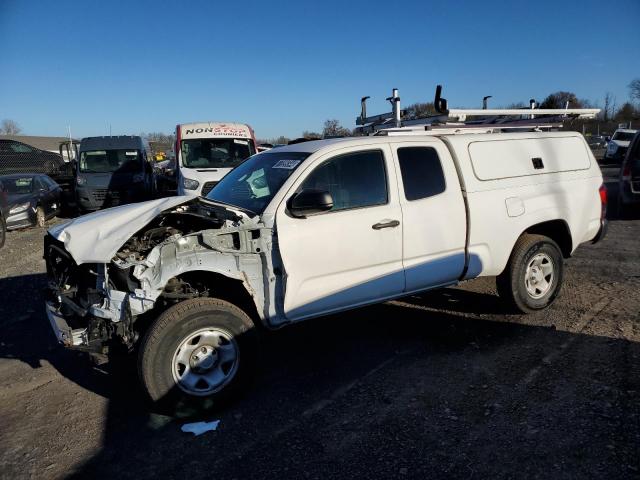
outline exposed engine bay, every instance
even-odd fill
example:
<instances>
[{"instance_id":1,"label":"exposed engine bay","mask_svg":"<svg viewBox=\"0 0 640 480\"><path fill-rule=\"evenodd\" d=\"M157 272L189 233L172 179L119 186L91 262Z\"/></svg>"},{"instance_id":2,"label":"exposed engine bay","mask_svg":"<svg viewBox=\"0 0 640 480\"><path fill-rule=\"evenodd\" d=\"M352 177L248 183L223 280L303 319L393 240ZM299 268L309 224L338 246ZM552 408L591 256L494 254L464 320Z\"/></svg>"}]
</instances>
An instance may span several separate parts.
<instances>
[{"instance_id":1,"label":"exposed engine bay","mask_svg":"<svg viewBox=\"0 0 640 480\"><path fill-rule=\"evenodd\" d=\"M182 300L201 296L240 297L233 300L250 302L261 320L275 315L276 282L266 272L273 272L272 231L261 223L261 217L201 199L195 199L161 212L121 244L108 263L79 263L67 249L70 236L76 234L72 228L64 228L45 236L45 258L47 265L49 292L47 305L50 321L58 326L60 340L69 346L103 352L114 340L131 348L140 336L140 330L147 324L146 317L156 317L164 309Z\"/></svg>"}]
</instances>

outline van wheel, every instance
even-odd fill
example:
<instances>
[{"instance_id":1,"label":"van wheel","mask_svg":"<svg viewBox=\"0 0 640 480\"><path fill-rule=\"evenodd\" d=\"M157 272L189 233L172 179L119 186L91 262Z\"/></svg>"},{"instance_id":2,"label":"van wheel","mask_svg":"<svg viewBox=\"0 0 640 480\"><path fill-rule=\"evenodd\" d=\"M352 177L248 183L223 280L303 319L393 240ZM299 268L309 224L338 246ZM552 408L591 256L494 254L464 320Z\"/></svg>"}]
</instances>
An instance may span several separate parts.
<instances>
[{"instance_id":1,"label":"van wheel","mask_svg":"<svg viewBox=\"0 0 640 480\"><path fill-rule=\"evenodd\" d=\"M243 311L229 302L212 298L200 298L183 301L163 312L147 331L142 341L138 357L138 369L142 384L150 399L163 411L180 416L189 416L213 408L219 408L239 394L252 378L257 366L259 353L257 331L250 317Z\"/></svg>"},{"instance_id":2,"label":"van wheel","mask_svg":"<svg viewBox=\"0 0 640 480\"><path fill-rule=\"evenodd\" d=\"M38 227L45 227L46 222L46 218L45 213L42 207L38 206L36 210L36 223Z\"/></svg>"},{"instance_id":3,"label":"van wheel","mask_svg":"<svg viewBox=\"0 0 640 480\"><path fill-rule=\"evenodd\" d=\"M529 313L546 308L554 301L561 289L563 278L563 258L562 253L556 242L545 236L540 235L524 234L517 240L508 263L505 269L496 279L498 293L507 303L517 311L523 313Z\"/></svg>"}]
</instances>

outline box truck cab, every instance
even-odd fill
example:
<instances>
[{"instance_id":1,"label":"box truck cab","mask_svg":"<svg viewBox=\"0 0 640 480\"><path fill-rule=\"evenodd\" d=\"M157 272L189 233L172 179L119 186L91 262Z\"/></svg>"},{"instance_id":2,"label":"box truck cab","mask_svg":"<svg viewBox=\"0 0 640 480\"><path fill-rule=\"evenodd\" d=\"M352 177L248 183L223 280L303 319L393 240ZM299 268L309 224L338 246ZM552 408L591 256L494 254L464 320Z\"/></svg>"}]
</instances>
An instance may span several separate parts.
<instances>
[{"instance_id":1,"label":"box truck cab","mask_svg":"<svg viewBox=\"0 0 640 480\"><path fill-rule=\"evenodd\" d=\"M176 125L177 186L177 195L205 195L230 171L256 152L256 143L253 130L249 125L236 123L204 122Z\"/></svg>"}]
</instances>

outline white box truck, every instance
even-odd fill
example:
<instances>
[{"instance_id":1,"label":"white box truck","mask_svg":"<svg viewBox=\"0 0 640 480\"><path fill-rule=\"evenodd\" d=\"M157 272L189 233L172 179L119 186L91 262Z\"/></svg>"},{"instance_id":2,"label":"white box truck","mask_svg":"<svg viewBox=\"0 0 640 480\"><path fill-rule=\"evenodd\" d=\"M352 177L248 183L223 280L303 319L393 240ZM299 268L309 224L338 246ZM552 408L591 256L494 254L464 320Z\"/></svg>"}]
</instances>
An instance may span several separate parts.
<instances>
[{"instance_id":1,"label":"white box truck","mask_svg":"<svg viewBox=\"0 0 640 480\"><path fill-rule=\"evenodd\" d=\"M177 191L178 195L206 196L213 187L229 172L257 151L255 136L252 128L248 124L213 122L179 124L176 128L176 144L175 148L177 162L176 167Z\"/></svg>"}]
</instances>

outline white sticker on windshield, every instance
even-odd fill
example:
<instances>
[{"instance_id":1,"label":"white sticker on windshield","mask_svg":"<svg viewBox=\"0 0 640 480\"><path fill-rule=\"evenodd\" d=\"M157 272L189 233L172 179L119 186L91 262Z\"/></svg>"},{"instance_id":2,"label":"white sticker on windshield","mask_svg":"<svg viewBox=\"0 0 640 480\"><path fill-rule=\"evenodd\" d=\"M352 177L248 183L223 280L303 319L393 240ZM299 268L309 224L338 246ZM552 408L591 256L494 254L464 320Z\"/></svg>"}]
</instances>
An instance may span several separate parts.
<instances>
[{"instance_id":1,"label":"white sticker on windshield","mask_svg":"<svg viewBox=\"0 0 640 480\"><path fill-rule=\"evenodd\" d=\"M300 162L300 160L281 160L274 164L272 168L289 169L294 169Z\"/></svg>"},{"instance_id":2,"label":"white sticker on windshield","mask_svg":"<svg viewBox=\"0 0 640 480\"><path fill-rule=\"evenodd\" d=\"M137 152L135 151L127 151L126 154L128 156L136 156L137 154Z\"/></svg>"},{"instance_id":3,"label":"white sticker on windshield","mask_svg":"<svg viewBox=\"0 0 640 480\"><path fill-rule=\"evenodd\" d=\"M248 140L237 139L233 139L234 143L239 144L246 145L248 144Z\"/></svg>"}]
</instances>

